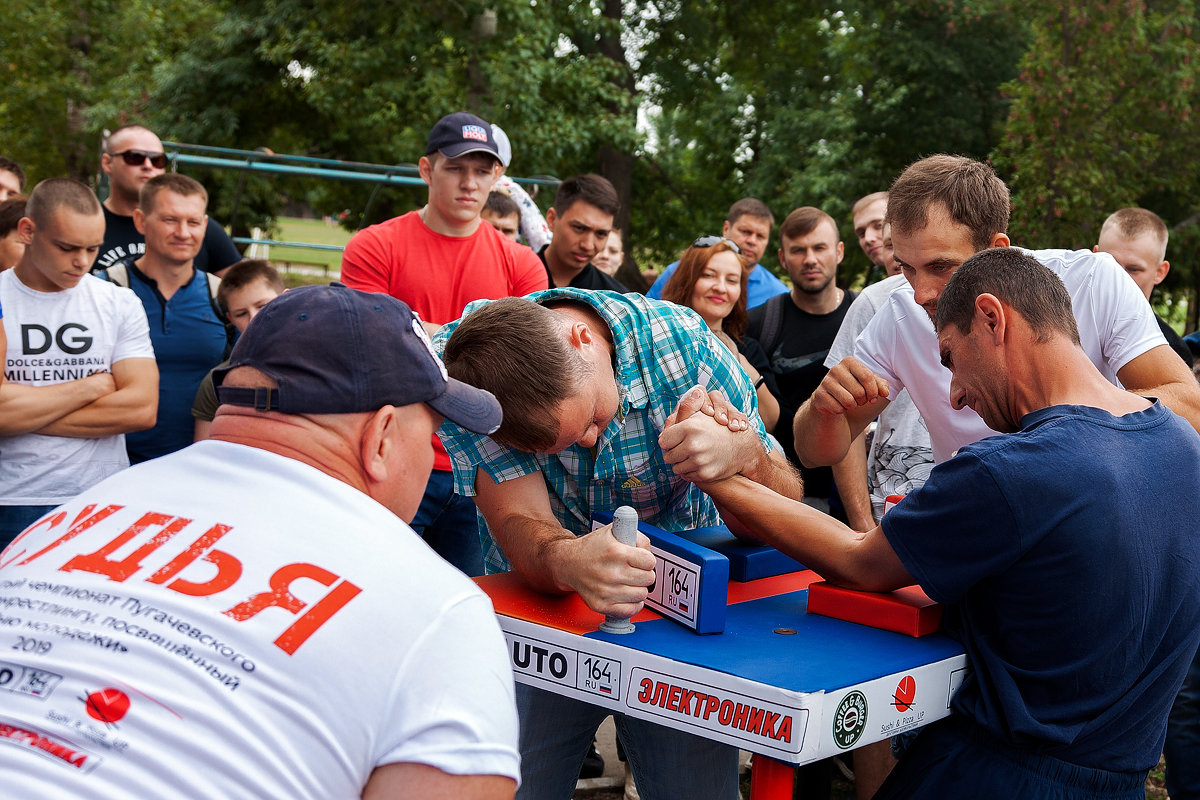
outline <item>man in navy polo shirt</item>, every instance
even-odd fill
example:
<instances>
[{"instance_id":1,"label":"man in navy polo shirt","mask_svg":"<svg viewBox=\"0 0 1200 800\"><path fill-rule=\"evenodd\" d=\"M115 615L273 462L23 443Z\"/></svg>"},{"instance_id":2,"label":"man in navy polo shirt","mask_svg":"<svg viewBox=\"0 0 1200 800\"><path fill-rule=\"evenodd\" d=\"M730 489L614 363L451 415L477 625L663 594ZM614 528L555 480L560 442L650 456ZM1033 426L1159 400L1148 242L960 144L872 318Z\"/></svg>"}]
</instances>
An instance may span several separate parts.
<instances>
[{"instance_id":1,"label":"man in navy polo shirt","mask_svg":"<svg viewBox=\"0 0 1200 800\"><path fill-rule=\"evenodd\" d=\"M220 316L214 302L216 278L195 268L195 259L201 247L208 221L206 214L207 194L201 183L180 174L168 173L151 178L142 190L138 208L134 210L134 223L145 238L146 252L139 257L130 256L108 269L108 279L132 289L145 309L160 377L157 424L152 428L125 436L131 464L180 450L193 442L194 426L191 408L198 386L210 370L224 359L228 342L225 321Z\"/></svg>"}]
</instances>

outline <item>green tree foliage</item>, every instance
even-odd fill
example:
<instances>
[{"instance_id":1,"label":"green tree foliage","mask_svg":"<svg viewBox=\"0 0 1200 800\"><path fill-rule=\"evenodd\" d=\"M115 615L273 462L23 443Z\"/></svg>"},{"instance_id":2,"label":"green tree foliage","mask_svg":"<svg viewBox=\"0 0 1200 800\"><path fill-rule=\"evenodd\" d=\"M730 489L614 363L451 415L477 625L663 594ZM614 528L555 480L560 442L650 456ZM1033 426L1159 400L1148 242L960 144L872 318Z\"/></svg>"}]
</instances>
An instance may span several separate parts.
<instances>
[{"instance_id":1,"label":"green tree foliage","mask_svg":"<svg viewBox=\"0 0 1200 800\"><path fill-rule=\"evenodd\" d=\"M467 109L503 126L514 144L514 175L532 172L568 174L593 161L605 144L630 153L636 140L631 93L617 89L623 68L600 51L606 36L619 35L619 25L588 6L531 3L527 0L446 3L434 0L400 3L377 0L351 4L292 0L233 0L220 23L192 43L186 54L167 69L155 94L165 127L186 140L239 147L267 146L271 149L378 163L414 162L423 151L429 126L441 115ZM327 211L347 207L360 211L370 190L357 186L324 186L317 195ZM387 190L368 223L412 207L424 201L421 191ZM493 14L494 32L489 30L485 19Z\"/></svg>"},{"instance_id":2,"label":"green tree foliage","mask_svg":"<svg viewBox=\"0 0 1200 800\"><path fill-rule=\"evenodd\" d=\"M729 205L741 196L760 196L782 216L798 205L820 205L849 226L848 207L858 196L885 187L904 164L923 153L948 150L984 157L997 138L1006 108L995 87L1014 76L1022 31L1000 12L968 12L924 0L880 4L851 0L832 7L810 0L716 2L712 0L596 0L551 3L528 0L342 4L288 0L230 0L219 22L194 38L185 53L160 71L153 96L158 123L172 138L227 146L256 147L373 162L413 161L422 151L428 125L441 114L466 108L504 126L514 144L513 174L600 172L612 179L627 202L617 224L630 231L634 250L652 263L667 263L699 231L718 229ZM325 185L310 192L324 211L364 208L370 190L358 185ZM421 203L422 191L388 189L372 209L370 223ZM219 209L232 178L212 175ZM849 273L866 271L866 260L852 247ZM637 129L639 108L648 111L649 136ZM480 24L489 8L495 11L494 36ZM260 192L256 203L269 206L271 198Z\"/></svg>"},{"instance_id":3,"label":"green tree foliage","mask_svg":"<svg viewBox=\"0 0 1200 800\"><path fill-rule=\"evenodd\" d=\"M1009 87L1014 103L1001 156L1015 194L1013 229L1035 244L1092 245L1105 215L1118 207L1133 205L1150 192L1195 194L1195 175L1179 165L1194 162L1200 148L1190 110L1197 97L1198 46L1193 36L1194 10L1191 3L1176 3L1161 11L1136 0L1091 1L1028 5L1034 40L1021 63L1020 77Z\"/></svg>"},{"instance_id":4,"label":"green tree foliage","mask_svg":"<svg viewBox=\"0 0 1200 800\"><path fill-rule=\"evenodd\" d=\"M98 166L100 132L105 128L140 119L146 112L147 94L161 65L170 61L188 41L191 32L208 26L215 17L213 9L200 0L8 0L0 11L0 119L0 152L24 164L32 181L65 174L86 181Z\"/></svg>"},{"instance_id":5,"label":"green tree foliage","mask_svg":"<svg viewBox=\"0 0 1200 800\"><path fill-rule=\"evenodd\" d=\"M905 165L932 153L947 152L986 160L1002 138L1008 105L999 88L1016 76L1018 62L1027 44L1027 32L1022 20L1005 2L936 2L920 0L887 4L865 2L847 10L846 25L855 33L838 37L836 54L851 87L850 151L859 183L854 187L860 194L887 187Z\"/></svg>"},{"instance_id":6,"label":"green tree foliage","mask_svg":"<svg viewBox=\"0 0 1200 800\"><path fill-rule=\"evenodd\" d=\"M1013 231L1017 239L1035 246L1089 247L1095 243L1102 220L1116 208L1141 205L1156 211L1175 229L1168 255L1174 266L1165 286L1183 293L1179 296L1195 298L1200 282L1194 261L1197 205L1200 201L1200 183L1192 166L1200 157L1193 108L1196 104L1200 48L1196 40L1196 3L1179 0L1146 3L1139 0L1067 0L1053 5L1030 2L1022 5L1034 36L1021 62L1019 77L1007 88L1014 102L999 160L1014 191ZM1188 330L1196 328L1195 306L1192 302Z\"/></svg>"},{"instance_id":7,"label":"green tree foliage","mask_svg":"<svg viewBox=\"0 0 1200 800\"><path fill-rule=\"evenodd\" d=\"M1200 186L1191 168L1198 144L1190 114L1196 96L1195 0L1066 0L1052 4L1015 0L438 0L336 2L332 0L11 0L0 9L0 114L0 151L28 165L33 177L95 175L101 129L143 120L169 140L383 163L413 163L423 151L427 128L440 115L465 108L505 127L514 145L513 175L601 172L612 179L627 202L618 223L628 230L632 251L650 265L666 264L698 233L717 231L731 202L743 196L759 196L781 217L799 205L817 205L837 218L850 245L842 279L861 280L869 267L851 240L849 207L858 196L884 188L907 163L933 152L953 152L994 161L1014 190L1014 236L1033 245L1089 246L1106 212L1133 203L1156 209L1174 228L1168 289L1191 292L1200 277L1190 254L1200 237ZM237 195L239 222L263 224L281 207L282 195L307 197L320 211L363 210L375 191L370 185L242 176L213 170L199 174L212 191L214 216L227 219ZM366 223L419 206L425 193L418 187L380 189Z\"/></svg>"},{"instance_id":8,"label":"green tree foliage","mask_svg":"<svg viewBox=\"0 0 1200 800\"><path fill-rule=\"evenodd\" d=\"M802 204L821 207L841 222L844 238L852 236L848 209L859 196L886 188L906 163L933 152L955 152L985 159L1000 138L1008 108L997 87L1016 76L1016 64L1023 50L1024 28L1002 4L960 4L914 0L826 4L796 0L768 3L717 3L706 0L679 0L654 5L658 34L648 34L641 69L649 86L648 97L662 111L656 122L657 148L645 154L638 195L647 226L661 240L684 225L675 246L694 231L715 229L731 202L742 196L760 196L780 217ZM870 265L857 248L850 245L841 277L861 280Z\"/></svg>"}]
</instances>

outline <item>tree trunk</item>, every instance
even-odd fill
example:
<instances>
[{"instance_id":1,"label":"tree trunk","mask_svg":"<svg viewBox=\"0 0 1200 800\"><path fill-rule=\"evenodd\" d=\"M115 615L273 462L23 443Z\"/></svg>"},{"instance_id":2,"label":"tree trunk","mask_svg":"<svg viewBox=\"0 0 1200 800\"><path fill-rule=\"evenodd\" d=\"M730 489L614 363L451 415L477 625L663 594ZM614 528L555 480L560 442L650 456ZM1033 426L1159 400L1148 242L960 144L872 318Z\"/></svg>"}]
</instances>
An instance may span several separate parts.
<instances>
[{"instance_id":1,"label":"tree trunk","mask_svg":"<svg viewBox=\"0 0 1200 800\"><path fill-rule=\"evenodd\" d=\"M90 152L83 136L85 103L81 99L72 98L67 101L66 116L68 135L66 139L69 144L65 154L67 176L86 183L91 176L89 170ZM79 3L75 10L79 32L69 40L69 48L77 54L73 60L76 64L72 69L80 87L84 89L85 96L91 82L88 68L91 45L87 4Z\"/></svg>"},{"instance_id":2,"label":"tree trunk","mask_svg":"<svg viewBox=\"0 0 1200 800\"><path fill-rule=\"evenodd\" d=\"M629 252L629 226L632 197L632 175L635 159L634 154L622 152L609 142L601 145L597 153L597 172L612 181L620 199L620 208L614 220L614 226L621 230L627 256ZM615 21L609 30L601 35L598 45L600 53L616 62L621 67L611 80L621 91L623 96L635 97L635 80L620 39L622 12L622 0L605 0L603 12L604 18ZM636 119L638 105L635 100L628 111ZM609 103L609 110L617 114L621 108L615 103Z\"/></svg>"}]
</instances>

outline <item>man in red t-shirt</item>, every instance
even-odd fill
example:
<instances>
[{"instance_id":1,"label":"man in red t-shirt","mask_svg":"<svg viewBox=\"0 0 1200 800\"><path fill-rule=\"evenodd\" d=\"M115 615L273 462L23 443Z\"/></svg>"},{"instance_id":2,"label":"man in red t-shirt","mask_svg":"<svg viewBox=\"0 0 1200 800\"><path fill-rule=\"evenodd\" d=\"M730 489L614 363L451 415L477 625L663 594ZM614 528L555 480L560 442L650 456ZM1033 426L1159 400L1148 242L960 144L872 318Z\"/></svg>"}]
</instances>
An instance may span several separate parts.
<instances>
[{"instance_id":1,"label":"man in red t-shirt","mask_svg":"<svg viewBox=\"0 0 1200 800\"><path fill-rule=\"evenodd\" d=\"M346 245L342 265L342 280L351 288L388 294L407 303L424 321L440 325L458 319L466 304L474 300L523 295L549 287L545 269L533 251L502 236L490 225L481 223L481 211L499 171L499 155L490 124L472 114L461 112L442 117L430 132L426 153L418 162L419 174L429 187L427 204L422 208L361 230ZM449 458L435 436L435 463L421 505L411 526L444 558L470 576L483 574L482 556L477 530L474 500L454 494Z\"/></svg>"}]
</instances>

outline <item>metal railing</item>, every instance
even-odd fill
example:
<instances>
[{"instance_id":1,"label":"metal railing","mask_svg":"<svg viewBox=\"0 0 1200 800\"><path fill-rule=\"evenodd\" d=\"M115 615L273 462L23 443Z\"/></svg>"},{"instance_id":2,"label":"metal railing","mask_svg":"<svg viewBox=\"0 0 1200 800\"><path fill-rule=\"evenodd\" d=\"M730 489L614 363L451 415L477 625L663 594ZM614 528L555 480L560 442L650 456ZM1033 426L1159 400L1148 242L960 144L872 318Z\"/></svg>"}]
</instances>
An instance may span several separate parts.
<instances>
[{"instance_id":1,"label":"metal railing","mask_svg":"<svg viewBox=\"0 0 1200 800\"><path fill-rule=\"evenodd\" d=\"M235 225L247 175L252 172L376 184L360 217L365 225L381 189L386 186L421 186L425 183L419 176L418 167L414 164L389 165L286 154L278 154L264 149L248 150L166 141L163 145L173 169L181 165L236 170L241 173L227 224L232 229ZM514 181L527 185L555 187L561 182L552 176L536 176L527 178L513 177ZM303 246L303 243L290 243L291 246ZM245 241L240 237L234 241Z\"/></svg>"}]
</instances>

